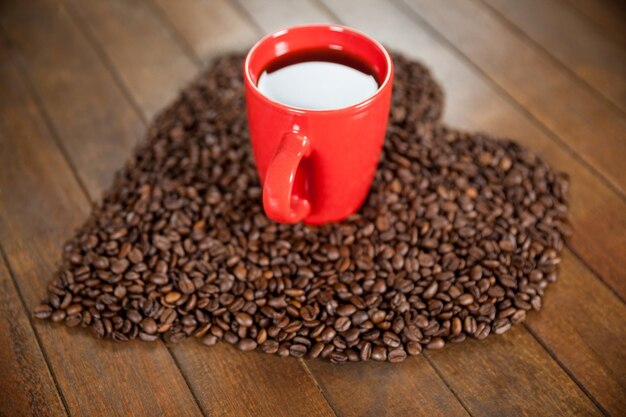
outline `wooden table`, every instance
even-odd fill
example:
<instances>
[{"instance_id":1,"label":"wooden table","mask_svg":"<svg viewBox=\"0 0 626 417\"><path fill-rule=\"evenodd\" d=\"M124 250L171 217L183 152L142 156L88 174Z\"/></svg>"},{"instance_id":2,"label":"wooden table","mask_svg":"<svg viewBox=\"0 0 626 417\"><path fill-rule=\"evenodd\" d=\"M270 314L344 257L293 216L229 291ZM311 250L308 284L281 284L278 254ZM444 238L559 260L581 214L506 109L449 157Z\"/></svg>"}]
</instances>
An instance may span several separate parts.
<instances>
[{"instance_id":1,"label":"wooden table","mask_svg":"<svg viewBox=\"0 0 626 417\"><path fill-rule=\"evenodd\" d=\"M464 415L481 416L626 415L626 121L626 37L624 8L609 0L343 0L337 1L175 0L3 0L0 7L0 415L169 416L199 415L302 416ZM509 136L544 155L553 166L571 174L571 211L574 233L563 256L560 281L547 292L544 309L504 335L448 347L440 352L429 352L398 365L372 363L337 366L325 362L278 358L258 353L238 353L228 346L205 347L193 341L174 346L142 343L117 344L95 340L87 333L33 320L32 313L60 259L60 245L82 221L144 132L146 124L217 53L248 48L260 36L279 27L314 21L343 23L364 30L391 47L426 63L444 86L447 98L445 121L454 126Z\"/></svg>"}]
</instances>

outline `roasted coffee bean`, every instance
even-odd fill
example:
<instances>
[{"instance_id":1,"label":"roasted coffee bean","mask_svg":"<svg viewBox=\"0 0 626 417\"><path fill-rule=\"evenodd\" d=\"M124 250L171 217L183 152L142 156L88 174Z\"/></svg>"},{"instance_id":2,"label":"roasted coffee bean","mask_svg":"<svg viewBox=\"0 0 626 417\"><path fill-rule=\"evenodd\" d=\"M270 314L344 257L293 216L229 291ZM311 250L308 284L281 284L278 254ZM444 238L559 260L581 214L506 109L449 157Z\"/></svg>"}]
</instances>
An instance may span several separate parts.
<instances>
[{"instance_id":1,"label":"roasted coffee bean","mask_svg":"<svg viewBox=\"0 0 626 417\"><path fill-rule=\"evenodd\" d=\"M323 343L322 343L319 342L314 345L313 346L309 352L309 357L313 359L319 357L325 346Z\"/></svg>"},{"instance_id":2,"label":"roasted coffee bean","mask_svg":"<svg viewBox=\"0 0 626 417\"><path fill-rule=\"evenodd\" d=\"M477 324L475 318L471 316L467 316L465 319L464 324L464 330L467 334L471 334L472 335L476 332L477 326Z\"/></svg>"},{"instance_id":3,"label":"roasted coffee bean","mask_svg":"<svg viewBox=\"0 0 626 417\"><path fill-rule=\"evenodd\" d=\"M348 360L348 356L346 353L342 352L335 351L330 354L330 360L332 363L336 363L338 364L346 362Z\"/></svg>"},{"instance_id":4,"label":"roasted coffee bean","mask_svg":"<svg viewBox=\"0 0 626 417\"><path fill-rule=\"evenodd\" d=\"M275 353L277 352L279 348L279 343L274 340L268 340L260 346L261 351L265 352L266 353Z\"/></svg>"},{"instance_id":5,"label":"roasted coffee bean","mask_svg":"<svg viewBox=\"0 0 626 417\"><path fill-rule=\"evenodd\" d=\"M240 312L235 315L235 318L238 324L245 327L249 327L252 326L253 322L253 317L248 314L244 312Z\"/></svg>"},{"instance_id":6,"label":"roasted coffee bean","mask_svg":"<svg viewBox=\"0 0 626 417\"><path fill-rule=\"evenodd\" d=\"M360 351L360 358L362 361L366 361L370 359L372 352L372 347L371 343L367 342L365 342L362 347Z\"/></svg>"},{"instance_id":7,"label":"roasted coffee bean","mask_svg":"<svg viewBox=\"0 0 626 417\"><path fill-rule=\"evenodd\" d=\"M466 294L468 293L464 294L457 298L458 305L459 304L463 306L467 306L473 303L474 301L474 297L470 294Z\"/></svg>"},{"instance_id":8,"label":"roasted coffee bean","mask_svg":"<svg viewBox=\"0 0 626 417\"><path fill-rule=\"evenodd\" d=\"M141 331L138 333L140 340L150 342L156 341L159 337L157 334L149 334Z\"/></svg>"},{"instance_id":9,"label":"roasted coffee bean","mask_svg":"<svg viewBox=\"0 0 626 417\"><path fill-rule=\"evenodd\" d=\"M351 320L353 325L355 326L359 326L365 322L369 319L369 315L364 311L357 311L352 315Z\"/></svg>"},{"instance_id":10,"label":"roasted coffee bean","mask_svg":"<svg viewBox=\"0 0 626 417\"><path fill-rule=\"evenodd\" d=\"M175 344L181 342L187 338L187 335L183 332L170 332L165 335L165 338L166 342Z\"/></svg>"},{"instance_id":11,"label":"roasted coffee bean","mask_svg":"<svg viewBox=\"0 0 626 417\"><path fill-rule=\"evenodd\" d=\"M121 300L122 299L126 296L127 292L127 291L126 287L122 285L118 285L115 289L113 295L114 293L115 297Z\"/></svg>"},{"instance_id":12,"label":"roasted coffee bean","mask_svg":"<svg viewBox=\"0 0 626 417\"><path fill-rule=\"evenodd\" d=\"M193 335L209 346L224 341L246 351L254 349L283 356L322 358L337 363L358 360L400 361L425 349L438 349L469 337L486 338L491 332L498 334L525 320L528 310L539 310L546 287L555 281L567 223L567 178L551 169L542 159L511 141L457 131L438 123L442 112L442 92L423 66L394 54L396 69L388 133L369 195L357 214L341 222L318 226L277 224L270 221L263 213L262 192L249 142L241 77L242 57L230 55L218 59L149 127L147 138L117 176L113 186L64 249L60 269L48 286L48 299L34 310L35 317L74 326L90 326L96 335L120 341L135 340L179 342Z\"/></svg>"},{"instance_id":13,"label":"roasted coffee bean","mask_svg":"<svg viewBox=\"0 0 626 417\"><path fill-rule=\"evenodd\" d=\"M510 329L511 325L511 323L508 319L504 318L506 319L500 319L496 320L493 324L493 332L496 334L501 334L505 332Z\"/></svg>"},{"instance_id":14,"label":"roasted coffee bean","mask_svg":"<svg viewBox=\"0 0 626 417\"><path fill-rule=\"evenodd\" d=\"M386 361L387 359L387 350L385 347L379 346L375 346L372 351L371 357L373 360L380 361Z\"/></svg>"},{"instance_id":15,"label":"roasted coffee bean","mask_svg":"<svg viewBox=\"0 0 626 417\"><path fill-rule=\"evenodd\" d=\"M224 333L224 335L223 340L232 345L236 344L239 340L239 337L235 334L232 332L228 331Z\"/></svg>"},{"instance_id":16,"label":"roasted coffee bean","mask_svg":"<svg viewBox=\"0 0 626 417\"><path fill-rule=\"evenodd\" d=\"M51 320L54 322L60 322L64 320L66 316L66 312L63 310L55 310L51 315Z\"/></svg>"},{"instance_id":17,"label":"roasted coffee bean","mask_svg":"<svg viewBox=\"0 0 626 417\"><path fill-rule=\"evenodd\" d=\"M71 327L75 327L79 325L82 321L82 316L79 314L74 314L66 317L65 322L66 326Z\"/></svg>"},{"instance_id":18,"label":"roasted coffee bean","mask_svg":"<svg viewBox=\"0 0 626 417\"><path fill-rule=\"evenodd\" d=\"M183 294L190 294L194 292L195 288L193 283L190 279L184 278L186 279L181 279L178 284L178 287Z\"/></svg>"},{"instance_id":19,"label":"roasted coffee bean","mask_svg":"<svg viewBox=\"0 0 626 417\"><path fill-rule=\"evenodd\" d=\"M127 269L129 265L129 261L125 259L119 259L112 262L111 267L111 271L115 274L122 274Z\"/></svg>"},{"instance_id":20,"label":"roasted coffee bean","mask_svg":"<svg viewBox=\"0 0 626 417\"><path fill-rule=\"evenodd\" d=\"M42 319L46 319L50 317L53 311L52 307L46 304L41 304L43 305L40 305L36 308L34 313L36 318Z\"/></svg>"},{"instance_id":21,"label":"roasted coffee bean","mask_svg":"<svg viewBox=\"0 0 626 417\"><path fill-rule=\"evenodd\" d=\"M393 363L400 362L404 361L407 357L407 353L402 347L398 347L398 348L393 349L388 352L388 361Z\"/></svg>"},{"instance_id":22,"label":"roasted coffee bean","mask_svg":"<svg viewBox=\"0 0 626 417\"><path fill-rule=\"evenodd\" d=\"M237 345L238 348L243 351L250 351L256 349L257 345L257 343L254 339L246 338L240 340Z\"/></svg>"},{"instance_id":23,"label":"roasted coffee bean","mask_svg":"<svg viewBox=\"0 0 626 417\"><path fill-rule=\"evenodd\" d=\"M357 308L354 305L350 304L340 306L336 311L336 315L337 314L340 316L349 316L356 312Z\"/></svg>"},{"instance_id":24,"label":"roasted coffee bean","mask_svg":"<svg viewBox=\"0 0 626 417\"><path fill-rule=\"evenodd\" d=\"M524 310L517 310L511 317L510 319L512 324L517 324L522 322L525 321L526 317L526 311Z\"/></svg>"},{"instance_id":25,"label":"roasted coffee bean","mask_svg":"<svg viewBox=\"0 0 626 417\"><path fill-rule=\"evenodd\" d=\"M182 296L182 294L178 292L174 291L167 293L164 298L164 301L169 304L173 304L177 302Z\"/></svg>"},{"instance_id":26,"label":"roasted coffee bean","mask_svg":"<svg viewBox=\"0 0 626 417\"><path fill-rule=\"evenodd\" d=\"M414 356L420 354L422 351L422 345L418 342L408 342L406 346L406 347L408 354Z\"/></svg>"},{"instance_id":27,"label":"roasted coffee bean","mask_svg":"<svg viewBox=\"0 0 626 417\"><path fill-rule=\"evenodd\" d=\"M151 335L156 333L157 331L157 325L156 321L152 318L151 317L147 317L140 321L140 326L143 332Z\"/></svg>"},{"instance_id":28,"label":"roasted coffee bean","mask_svg":"<svg viewBox=\"0 0 626 417\"><path fill-rule=\"evenodd\" d=\"M351 322L349 318L345 317L339 317L335 322L335 329L339 332L343 332L347 331L350 327L351 326Z\"/></svg>"},{"instance_id":29,"label":"roasted coffee bean","mask_svg":"<svg viewBox=\"0 0 626 417\"><path fill-rule=\"evenodd\" d=\"M329 343L333 340L336 335L336 333L335 329L331 327L327 327L322 333L321 336L321 340L325 343Z\"/></svg>"},{"instance_id":30,"label":"roasted coffee bean","mask_svg":"<svg viewBox=\"0 0 626 417\"><path fill-rule=\"evenodd\" d=\"M430 284L426 290L422 295L423 299L425 300L429 300L433 298L436 295L439 288L438 284L436 281L431 284Z\"/></svg>"},{"instance_id":31,"label":"roasted coffee bean","mask_svg":"<svg viewBox=\"0 0 626 417\"><path fill-rule=\"evenodd\" d=\"M389 332L390 331L383 333L383 343L387 346L395 348L401 345L401 340L399 336L395 333Z\"/></svg>"},{"instance_id":32,"label":"roasted coffee bean","mask_svg":"<svg viewBox=\"0 0 626 417\"><path fill-rule=\"evenodd\" d=\"M305 356L307 352L307 347L301 344L293 344L289 349L289 351L290 355L296 357L296 358L300 358Z\"/></svg>"},{"instance_id":33,"label":"roasted coffee bean","mask_svg":"<svg viewBox=\"0 0 626 417\"><path fill-rule=\"evenodd\" d=\"M445 341L441 338L438 337L431 340L426 346L428 349L437 350L443 348L445 345Z\"/></svg>"}]
</instances>

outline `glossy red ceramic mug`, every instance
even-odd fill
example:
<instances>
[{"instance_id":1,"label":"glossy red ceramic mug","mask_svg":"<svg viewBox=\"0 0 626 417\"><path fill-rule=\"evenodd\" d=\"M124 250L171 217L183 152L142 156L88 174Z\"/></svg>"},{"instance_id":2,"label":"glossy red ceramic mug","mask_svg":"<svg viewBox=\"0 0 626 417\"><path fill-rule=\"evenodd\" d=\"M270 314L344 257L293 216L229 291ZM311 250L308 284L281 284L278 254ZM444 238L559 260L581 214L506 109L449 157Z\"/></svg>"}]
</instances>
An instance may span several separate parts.
<instances>
[{"instance_id":1,"label":"glossy red ceramic mug","mask_svg":"<svg viewBox=\"0 0 626 417\"><path fill-rule=\"evenodd\" d=\"M258 172L263 188L263 204L267 216L276 222L319 224L344 219L357 211L367 196L378 162L385 136L392 90L393 64L388 52L375 40L353 29L337 25L304 25L281 30L262 38L248 53L244 66L244 74L249 130ZM258 78L272 62L285 54L324 48L344 51L362 61L372 69L378 81L379 88L373 95L356 105L330 110L310 110L285 105L267 97L257 87Z\"/></svg>"}]
</instances>

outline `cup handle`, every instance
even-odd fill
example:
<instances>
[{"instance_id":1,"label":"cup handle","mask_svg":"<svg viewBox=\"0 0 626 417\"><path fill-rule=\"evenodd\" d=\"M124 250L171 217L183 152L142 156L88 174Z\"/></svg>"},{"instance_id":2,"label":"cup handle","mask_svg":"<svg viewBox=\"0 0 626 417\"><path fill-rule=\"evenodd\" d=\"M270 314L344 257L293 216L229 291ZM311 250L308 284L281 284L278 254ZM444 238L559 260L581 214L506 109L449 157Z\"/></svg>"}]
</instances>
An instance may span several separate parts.
<instances>
[{"instance_id":1,"label":"cup handle","mask_svg":"<svg viewBox=\"0 0 626 417\"><path fill-rule=\"evenodd\" d=\"M263 203L265 212L270 219L283 223L296 223L307 217L311 210L310 202L301 196L293 195L293 188L297 170L303 158L310 154L310 140L305 136L296 132L290 132L284 135L269 164L266 174L263 190Z\"/></svg>"}]
</instances>

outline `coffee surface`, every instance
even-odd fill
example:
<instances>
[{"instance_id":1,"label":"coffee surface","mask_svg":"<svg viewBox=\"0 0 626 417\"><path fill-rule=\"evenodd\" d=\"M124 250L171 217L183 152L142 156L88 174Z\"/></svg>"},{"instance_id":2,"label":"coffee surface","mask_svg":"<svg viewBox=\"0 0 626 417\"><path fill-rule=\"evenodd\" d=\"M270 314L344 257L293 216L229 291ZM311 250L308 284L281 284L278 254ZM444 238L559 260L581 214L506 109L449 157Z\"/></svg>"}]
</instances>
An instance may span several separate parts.
<instances>
[{"instance_id":1,"label":"coffee surface","mask_svg":"<svg viewBox=\"0 0 626 417\"><path fill-rule=\"evenodd\" d=\"M265 95L274 101L294 107L313 110L324 110L339 109L360 103L375 94L378 88L378 84L372 70L357 58L338 51L328 50L313 50L288 55L278 59L262 72L257 83L259 90Z\"/></svg>"},{"instance_id":2,"label":"coffee surface","mask_svg":"<svg viewBox=\"0 0 626 417\"><path fill-rule=\"evenodd\" d=\"M148 138L116 176L113 185L74 237L64 246L61 267L49 284L47 299L35 309L35 316L70 326L90 328L96 336L122 341L133 340L179 342L191 336L210 346L222 341L246 351L255 349L284 356L323 358L336 363L363 360L399 362L426 349L442 349L446 344L506 332L511 326L524 321L531 310L540 310L545 289L555 281L567 226L567 178L551 169L541 158L513 142L483 134L469 134L441 125L442 93L423 66L395 55L396 75L388 132L380 163L368 199L358 213L344 222L319 226L274 224L265 217L246 126L240 56L223 56L156 119L148 131Z\"/></svg>"}]
</instances>

